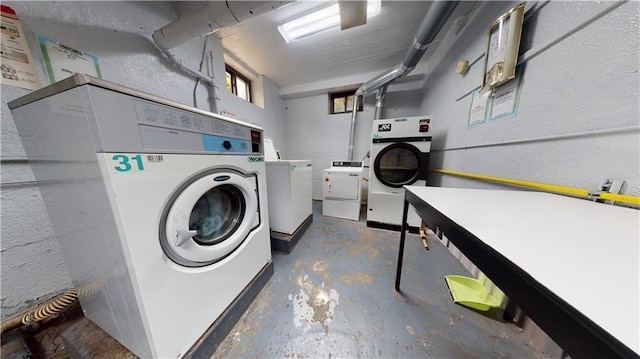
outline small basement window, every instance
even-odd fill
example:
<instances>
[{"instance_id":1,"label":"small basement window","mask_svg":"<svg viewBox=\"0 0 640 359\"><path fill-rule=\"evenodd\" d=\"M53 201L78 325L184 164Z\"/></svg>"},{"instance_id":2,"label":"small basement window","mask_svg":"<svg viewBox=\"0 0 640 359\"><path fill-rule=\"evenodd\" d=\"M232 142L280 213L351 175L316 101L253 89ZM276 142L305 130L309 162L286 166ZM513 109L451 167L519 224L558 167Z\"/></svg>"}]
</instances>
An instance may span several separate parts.
<instances>
[{"instance_id":1,"label":"small basement window","mask_svg":"<svg viewBox=\"0 0 640 359\"><path fill-rule=\"evenodd\" d=\"M243 99L251 103L251 81L230 66L226 64L226 83L227 91L234 94Z\"/></svg>"},{"instance_id":2,"label":"small basement window","mask_svg":"<svg viewBox=\"0 0 640 359\"><path fill-rule=\"evenodd\" d=\"M330 114L336 114L352 112L353 110L353 103L355 96L355 89L353 91L329 94L329 108ZM363 111L362 101L359 101L357 111Z\"/></svg>"}]
</instances>

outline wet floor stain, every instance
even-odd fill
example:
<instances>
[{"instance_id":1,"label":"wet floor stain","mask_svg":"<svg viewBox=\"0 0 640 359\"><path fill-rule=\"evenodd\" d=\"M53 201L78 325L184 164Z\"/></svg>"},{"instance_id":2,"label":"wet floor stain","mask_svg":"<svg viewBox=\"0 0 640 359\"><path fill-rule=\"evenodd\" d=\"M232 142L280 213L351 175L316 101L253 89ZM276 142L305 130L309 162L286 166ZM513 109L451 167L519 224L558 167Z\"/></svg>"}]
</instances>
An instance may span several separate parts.
<instances>
[{"instance_id":1,"label":"wet floor stain","mask_svg":"<svg viewBox=\"0 0 640 359\"><path fill-rule=\"evenodd\" d=\"M298 294L289 294L288 298L291 301L294 313L294 325L299 328L302 328L305 332L311 329L314 323L320 324L327 335L329 331L329 324L333 318L335 308L339 303L339 295L337 290L329 288L327 284L323 281L320 285L316 285L307 274L297 277L297 283L300 288Z\"/></svg>"},{"instance_id":2,"label":"wet floor stain","mask_svg":"<svg viewBox=\"0 0 640 359\"><path fill-rule=\"evenodd\" d=\"M369 358L416 357L534 358L535 354L521 339L522 335L480 315L452 303L447 287L442 277L447 274L465 274L464 269L439 241L433 240L430 252L425 251L417 235L407 235L402 293L394 290L399 234L395 232L368 228L364 222L343 221L319 215L322 203L314 203L314 222L293 251L288 255L274 254L275 275L218 349L215 358Z\"/></svg>"},{"instance_id":3,"label":"wet floor stain","mask_svg":"<svg viewBox=\"0 0 640 359\"><path fill-rule=\"evenodd\" d=\"M423 336L417 333L415 329L412 327L408 325L406 328L407 332L416 338L416 342L409 344L407 349L413 349L413 344L418 344L422 346L427 353L431 356L431 346L427 341L428 336Z\"/></svg>"},{"instance_id":4,"label":"wet floor stain","mask_svg":"<svg viewBox=\"0 0 640 359\"><path fill-rule=\"evenodd\" d=\"M351 285L357 282L365 284L372 284L374 279L372 276L364 273L359 272L352 275L340 275L339 277L340 281Z\"/></svg>"}]
</instances>

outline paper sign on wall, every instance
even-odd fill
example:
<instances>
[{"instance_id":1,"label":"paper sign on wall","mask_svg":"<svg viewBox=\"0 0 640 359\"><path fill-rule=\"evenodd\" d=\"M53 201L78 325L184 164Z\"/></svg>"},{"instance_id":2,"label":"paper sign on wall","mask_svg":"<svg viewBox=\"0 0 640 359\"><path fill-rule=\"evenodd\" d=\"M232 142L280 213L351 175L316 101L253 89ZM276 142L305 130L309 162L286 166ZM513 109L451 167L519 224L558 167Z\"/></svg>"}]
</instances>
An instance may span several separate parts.
<instances>
[{"instance_id":1,"label":"paper sign on wall","mask_svg":"<svg viewBox=\"0 0 640 359\"><path fill-rule=\"evenodd\" d=\"M1 69L0 83L3 84L33 90L40 88L41 86L40 80L23 30L15 12L8 6L2 5L0 12L0 27L1 31L0 52L0 71Z\"/></svg>"},{"instance_id":2,"label":"paper sign on wall","mask_svg":"<svg viewBox=\"0 0 640 359\"><path fill-rule=\"evenodd\" d=\"M516 77L512 80L504 84L497 88L492 99L489 119L490 121L515 116L517 109L522 80L523 67L519 66L516 70Z\"/></svg>"},{"instance_id":3,"label":"paper sign on wall","mask_svg":"<svg viewBox=\"0 0 640 359\"><path fill-rule=\"evenodd\" d=\"M102 79L98 58L95 56L80 50L75 49L38 34L37 35L49 79L51 83L64 79L76 73L82 73Z\"/></svg>"},{"instance_id":4,"label":"paper sign on wall","mask_svg":"<svg viewBox=\"0 0 640 359\"><path fill-rule=\"evenodd\" d=\"M472 97L468 120L468 126L473 126L485 122L487 114L488 106L490 102L490 98L489 93L481 94L479 89L476 89L471 95Z\"/></svg>"},{"instance_id":5,"label":"paper sign on wall","mask_svg":"<svg viewBox=\"0 0 640 359\"><path fill-rule=\"evenodd\" d=\"M487 121L492 121L503 118L512 117L516 115L522 83L524 70L524 66L521 65L516 68L516 77L510 81L498 87L491 96L489 93L481 94L479 88L475 90L471 93L471 102L468 119L468 127L470 127L484 123Z\"/></svg>"}]
</instances>

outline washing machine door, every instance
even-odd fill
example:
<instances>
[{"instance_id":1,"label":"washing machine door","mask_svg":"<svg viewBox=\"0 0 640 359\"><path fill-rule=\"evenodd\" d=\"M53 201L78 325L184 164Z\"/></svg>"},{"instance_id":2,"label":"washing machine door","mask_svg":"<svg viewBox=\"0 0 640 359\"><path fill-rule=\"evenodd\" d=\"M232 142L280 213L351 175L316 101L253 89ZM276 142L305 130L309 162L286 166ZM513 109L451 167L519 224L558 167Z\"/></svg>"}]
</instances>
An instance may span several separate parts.
<instances>
[{"instance_id":1,"label":"washing machine door","mask_svg":"<svg viewBox=\"0 0 640 359\"><path fill-rule=\"evenodd\" d=\"M164 212L160 225L160 244L167 257L179 265L190 267L200 267L210 265L223 259L235 251L247 238L250 232L260 224L257 188L257 180L254 175L245 175L234 170L214 170L196 176L182 185L175 191Z\"/></svg>"},{"instance_id":2,"label":"washing machine door","mask_svg":"<svg viewBox=\"0 0 640 359\"><path fill-rule=\"evenodd\" d=\"M377 155L374 161L374 173L377 179L383 184L390 187L399 188L405 185L410 185L421 179L426 179L426 174L428 170L428 162L429 158L428 154L423 153L416 147L410 143L398 142L383 148Z\"/></svg>"}]
</instances>

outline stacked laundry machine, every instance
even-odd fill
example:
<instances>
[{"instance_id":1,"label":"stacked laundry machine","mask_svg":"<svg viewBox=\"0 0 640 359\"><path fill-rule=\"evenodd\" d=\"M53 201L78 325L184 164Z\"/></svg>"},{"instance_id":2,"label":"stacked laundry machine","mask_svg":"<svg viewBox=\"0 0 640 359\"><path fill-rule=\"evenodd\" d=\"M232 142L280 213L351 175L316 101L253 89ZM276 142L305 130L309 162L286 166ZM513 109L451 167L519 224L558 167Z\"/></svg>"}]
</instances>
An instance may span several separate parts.
<instances>
[{"instance_id":1,"label":"stacked laundry machine","mask_svg":"<svg viewBox=\"0 0 640 359\"><path fill-rule=\"evenodd\" d=\"M211 351L224 337L273 272L270 246L262 128L186 106L92 77L77 74L12 101L9 105L75 286L85 315L140 358L211 357Z\"/></svg>"},{"instance_id":2,"label":"stacked laundry machine","mask_svg":"<svg viewBox=\"0 0 640 359\"><path fill-rule=\"evenodd\" d=\"M374 120L370 155L371 161L369 179L367 215L367 226L372 227L399 230L402 222L404 199L403 185L426 185L429 165L431 145L431 116L410 117ZM410 208L407 221L411 229L415 231L419 228L421 220L414 210Z\"/></svg>"}]
</instances>

